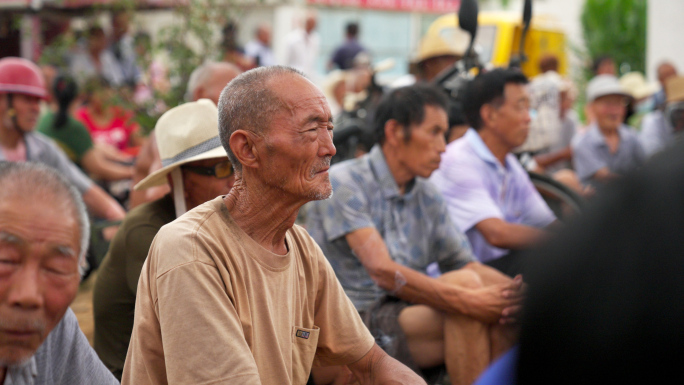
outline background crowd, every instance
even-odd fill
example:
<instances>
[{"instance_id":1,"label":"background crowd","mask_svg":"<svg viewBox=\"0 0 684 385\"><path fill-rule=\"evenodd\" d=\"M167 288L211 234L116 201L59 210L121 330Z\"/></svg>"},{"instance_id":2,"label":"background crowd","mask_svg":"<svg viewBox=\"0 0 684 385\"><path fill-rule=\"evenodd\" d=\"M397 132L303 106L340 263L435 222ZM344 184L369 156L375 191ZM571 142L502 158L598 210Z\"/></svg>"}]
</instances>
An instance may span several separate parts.
<instances>
[{"instance_id":1,"label":"background crowd","mask_svg":"<svg viewBox=\"0 0 684 385\"><path fill-rule=\"evenodd\" d=\"M298 244L315 241L345 292L329 288L332 306L354 310L317 317L334 325L332 318L344 318L345 327L337 331L365 346L374 338L378 347L430 383L472 384L490 364L503 355L515 366L519 359L521 378L534 379L538 356L553 356L541 337L523 325L519 344L520 304L526 290L532 290L530 309L537 309L548 294L528 286L552 287L556 296L564 289L543 274L578 273L559 257L573 251L600 259L615 252L638 261L640 257L623 245L631 238L642 251L641 234L614 228L610 239L595 240L603 230L597 225L620 226L595 215L580 216L582 208L591 212L664 216L666 210L654 203L653 212L616 207L607 197L639 207L627 187L646 182L656 192L666 178L657 169L671 170L662 153L675 154L684 130L684 75L668 60L656 67L658 83L649 83L641 72L620 73L613 58L604 54L586 65L592 76L583 84L560 74L560 59L555 54L543 54L537 63L539 74L529 79L519 69L498 69L483 63L479 75L468 78L457 102L435 81L466 55L467 37L456 37L457 44L442 44L438 35L425 34L408 76L379 85L378 76L390 64L376 62L359 38L360 23L351 20L339 31L345 41L326 60L327 74L317 74L321 36L317 32L317 13L306 11L299 27L286 36L286 61L278 62L271 46L271 26L259 24L244 47L237 40L239 21L229 21L222 29L221 60L202 62L185 80L176 78L151 54L152 38L143 31L131 34L131 20L136 14L125 11L110 12L107 30L95 23L82 31L58 62L38 64L20 58L0 58L0 253L10 246L44 242L57 245L45 254L76 255L78 274L59 264L56 275L64 281L56 291L69 287L55 315L44 327L52 333L35 358L0 357L6 383L38 383L34 366L49 365L49 376L64 378L65 383L139 383L144 373L163 383L168 374L176 379L191 380L182 374L154 372L163 365L145 355L174 341L146 340L144 333L161 326L140 308L159 306L156 292L140 301L139 281L147 294L156 283L143 277L160 266L142 267L150 254L160 263L161 255L189 246L183 244L183 217L191 225L202 210L221 212L219 196L246 196L251 191L242 184L243 155L231 152L223 129L231 124L261 124L254 120L277 115L284 90L264 86L273 78L301 93L320 95L326 100L323 108L330 118L315 117L326 142L314 157L324 159L300 174L311 177L329 171L334 196L314 189L294 203ZM322 333L326 349L347 349L315 360L328 363L329 370L276 368L263 373L269 350L249 339L262 380L289 373L291 382L344 383L351 373L361 376L359 368L340 357L362 359L357 345ZM92 280L95 354L90 352L72 312L66 308L75 296L79 278ZM46 231L44 239L24 229L48 227L40 223L41 210L49 211L44 199L65 200L58 215L86 212L92 224L77 216L64 223L81 237L69 244L58 243L69 235ZM293 148L265 147L273 157L274 170L306 155ZM60 371L59 349L69 349L64 339L74 339L74 360L83 364ZM262 100L225 90L226 85L264 87ZM41 307L9 289L11 307ZM13 207L30 207L31 223L13 227L19 215ZM184 82L185 100L176 103L170 96L173 83ZM37 162L51 167L13 169L7 163ZM10 277L8 258L0 254L0 280ZM529 325L553 323L561 316L532 317ZM152 242L165 224L177 223L165 229L165 246ZM276 180L279 177L246 173L248 181ZM517 378L510 367L495 367L505 379ZM533 183L538 177L548 181L561 195ZM0 329L21 334L17 322L5 327L0 313ZM232 251L232 246L217 241L204 247ZM570 371L572 359L549 361ZM552 238L563 242L529 253ZM61 219L46 215L46 224L58 227ZM601 252L577 246L595 241ZM297 79L305 75L317 87L310 87ZM179 279L191 288L192 275ZM290 195L288 179L279 186ZM232 232L248 231L236 222ZM169 355L167 364L184 360ZM561 324L555 335L568 332ZM172 309L167 316L183 318Z\"/></svg>"}]
</instances>

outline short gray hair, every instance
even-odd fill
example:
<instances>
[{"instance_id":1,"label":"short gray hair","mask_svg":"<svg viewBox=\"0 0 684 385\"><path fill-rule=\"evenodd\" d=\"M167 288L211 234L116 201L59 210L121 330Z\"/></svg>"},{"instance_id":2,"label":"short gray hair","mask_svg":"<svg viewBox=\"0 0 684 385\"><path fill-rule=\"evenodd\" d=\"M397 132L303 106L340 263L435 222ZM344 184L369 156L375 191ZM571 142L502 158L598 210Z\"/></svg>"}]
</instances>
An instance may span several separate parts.
<instances>
[{"instance_id":1,"label":"short gray hair","mask_svg":"<svg viewBox=\"0 0 684 385\"><path fill-rule=\"evenodd\" d=\"M302 72L294 68L283 66L270 66L268 67L259 67L246 72L236 77L223 89L218 103L219 117L219 137L235 170L241 174L242 166L230 148L229 143L230 136L237 130L245 130L259 134L263 134L270 125L273 114L286 106L273 89L269 85L270 81L275 78L286 75L294 75L307 78Z\"/></svg>"},{"instance_id":2,"label":"short gray hair","mask_svg":"<svg viewBox=\"0 0 684 385\"><path fill-rule=\"evenodd\" d=\"M231 63L225 62L206 61L195 69L190 75L188 82L185 96L186 102L194 101L195 94L198 88L207 84L218 70L231 70L238 74L242 72L240 68Z\"/></svg>"},{"instance_id":3,"label":"short gray hair","mask_svg":"<svg viewBox=\"0 0 684 385\"><path fill-rule=\"evenodd\" d=\"M5 200L11 195L25 195L36 194L46 199L64 200L69 203L78 222L80 231L79 271L81 275L86 266L85 258L88 248L90 233L90 224L87 211L81 195L75 187L53 168L39 163L29 162L12 162L0 161L0 199Z\"/></svg>"}]
</instances>

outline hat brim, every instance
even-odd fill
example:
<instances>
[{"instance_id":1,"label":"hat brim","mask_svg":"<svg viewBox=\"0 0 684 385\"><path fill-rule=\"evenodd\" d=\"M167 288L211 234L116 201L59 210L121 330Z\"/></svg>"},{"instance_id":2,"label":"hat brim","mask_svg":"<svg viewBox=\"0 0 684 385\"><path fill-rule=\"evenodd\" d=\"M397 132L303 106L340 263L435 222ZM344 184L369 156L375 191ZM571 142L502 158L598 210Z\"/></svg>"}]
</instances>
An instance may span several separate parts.
<instances>
[{"instance_id":1,"label":"hat brim","mask_svg":"<svg viewBox=\"0 0 684 385\"><path fill-rule=\"evenodd\" d=\"M153 172L134 186L134 190L138 191L164 184L167 182L166 176L173 170L185 164L197 161L216 158L227 157L225 149L221 146L220 146L203 153L169 165Z\"/></svg>"},{"instance_id":2,"label":"hat brim","mask_svg":"<svg viewBox=\"0 0 684 385\"><path fill-rule=\"evenodd\" d=\"M597 94L588 102L591 103L602 97L606 96L615 95L629 97L627 98L633 99L632 95L622 90L616 89L615 90L611 90Z\"/></svg>"}]
</instances>

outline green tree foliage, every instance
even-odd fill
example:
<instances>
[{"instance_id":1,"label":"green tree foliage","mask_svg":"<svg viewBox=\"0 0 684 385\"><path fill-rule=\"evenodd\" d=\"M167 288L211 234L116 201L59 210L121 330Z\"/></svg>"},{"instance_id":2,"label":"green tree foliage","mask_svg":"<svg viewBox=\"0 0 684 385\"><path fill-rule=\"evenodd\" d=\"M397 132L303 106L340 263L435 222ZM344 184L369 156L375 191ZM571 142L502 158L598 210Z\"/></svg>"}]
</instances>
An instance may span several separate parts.
<instances>
[{"instance_id":1,"label":"green tree foliage","mask_svg":"<svg viewBox=\"0 0 684 385\"><path fill-rule=\"evenodd\" d=\"M645 72L646 38L647 8L647 0L586 0L581 17L581 21L583 29L583 35L589 60L601 55L610 55L619 67L627 64L631 71Z\"/></svg>"}]
</instances>

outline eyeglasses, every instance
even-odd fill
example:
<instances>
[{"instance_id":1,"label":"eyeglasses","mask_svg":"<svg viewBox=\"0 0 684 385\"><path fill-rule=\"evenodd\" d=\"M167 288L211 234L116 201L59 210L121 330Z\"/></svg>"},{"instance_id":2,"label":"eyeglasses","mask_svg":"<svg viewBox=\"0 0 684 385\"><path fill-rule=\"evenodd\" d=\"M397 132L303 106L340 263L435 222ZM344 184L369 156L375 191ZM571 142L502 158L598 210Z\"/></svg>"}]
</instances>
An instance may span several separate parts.
<instances>
[{"instance_id":1,"label":"eyeglasses","mask_svg":"<svg viewBox=\"0 0 684 385\"><path fill-rule=\"evenodd\" d=\"M181 166L181 169L200 175L217 177L219 179L224 179L230 177L233 173L233 168L231 162L227 160L217 164L212 167L194 166Z\"/></svg>"}]
</instances>

